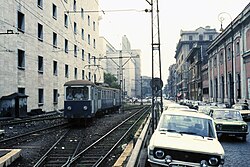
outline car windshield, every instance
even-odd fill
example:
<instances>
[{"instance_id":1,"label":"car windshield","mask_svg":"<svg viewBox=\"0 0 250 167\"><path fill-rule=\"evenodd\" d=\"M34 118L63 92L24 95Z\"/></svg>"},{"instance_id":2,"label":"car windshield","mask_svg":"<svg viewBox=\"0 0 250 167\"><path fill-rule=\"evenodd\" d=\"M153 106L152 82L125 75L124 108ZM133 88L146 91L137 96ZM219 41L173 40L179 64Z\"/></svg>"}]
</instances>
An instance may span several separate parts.
<instances>
[{"instance_id":1,"label":"car windshield","mask_svg":"<svg viewBox=\"0 0 250 167\"><path fill-rule=\"evenodd\" d=\"M181 115L176 115L164 114L161 119L160 123L159 124L159 130L161 131L165 131L183 134L187 134L196 135L200 136L205 137L215 138L215 133L212 120L198 117L187 116Z\"/></svg>"},{"instance_id":2,"label":"car windshield","mask_svg":"<svg viewBox=\"0 0 250 167\"><path fill-rule=\"evenodd\" d=\"M216 110L213 112L213 116L211 116L215 119L228 119L226 120L231 119L238 120L242 120L242 117L240 112L236 110Z\"/></svg>"}]
</instances>

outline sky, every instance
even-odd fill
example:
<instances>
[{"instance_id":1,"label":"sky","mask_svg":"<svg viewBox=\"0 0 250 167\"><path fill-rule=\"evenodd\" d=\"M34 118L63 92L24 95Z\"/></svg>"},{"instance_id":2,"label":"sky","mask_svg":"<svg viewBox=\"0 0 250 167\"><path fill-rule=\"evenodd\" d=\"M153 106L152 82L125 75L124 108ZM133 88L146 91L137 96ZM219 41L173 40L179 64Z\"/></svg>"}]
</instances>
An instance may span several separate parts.
<instances>
[{"instance_id":1,"label":"sky","mask_svg":"<svg viewBox=\"0 0 250 167\"><path fill-rule=\"evenodd\" d=\"M222 24L224 28L245 8L250 1L248 0L170 0L158 0L159 4L160 41L161 45L160 47L161 51L162 79L165 85L169 74L169 66L175 63L175 57L174 59L177 44L180 38L180 31L196 30L196 28L210 26L210 28L214 28L219 32L221 24L219 18L224 17ZM152 76L151 45L151 14L142 11L146 9L150 9L150 6L146 0L99 0L99 6L104 12L100 21L100 35L105 37L117 50L121 49L122 36L126 35L129 40L131 45L131 49L139 49L142 51L141 58L141 72L143 76ZM158 68L158 64L154 64L155 68ZM155 74L156 77L159 74Z\"/></svg>"}]
</instances>

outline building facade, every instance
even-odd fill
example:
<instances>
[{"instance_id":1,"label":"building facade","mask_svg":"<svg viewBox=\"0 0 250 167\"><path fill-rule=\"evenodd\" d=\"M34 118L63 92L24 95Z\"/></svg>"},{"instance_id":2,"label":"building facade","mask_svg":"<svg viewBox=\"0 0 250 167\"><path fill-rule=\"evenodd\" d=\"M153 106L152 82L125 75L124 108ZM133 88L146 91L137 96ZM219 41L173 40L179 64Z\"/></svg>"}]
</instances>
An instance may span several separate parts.
<instances>
[{"instance_id":1,"label":"building facade","mask_svg":"<svg viewBox=\"0 0 250 167\"><path fill-rule=\"evenodd\" d=\"M177 96L176 81L177 77L176 72L176 64L172 64L169 68L168 71L169 69L169 75L167 81L167 92L169 93L166 93L166 97L170 99L175 99L175 101Z\"/></svg>"},{"instance_id":2,"label":"building facade","mask_svg":"<svg viewBox=\"0 0 250 167\"><path fill-rule=\"evenodd\" d=\"M208 50L209 59L208 64L209 88L209 97L210 101L215 102L222 102L226 103L233 104L237 101L249 100L250 96L250 32L250 3L245 8L220 34L213 42L209 47Z\"/></svg>"},{"instance_id":3,"label":"building facade","mask_svg":"<svg viewBox=\"0 0 250 167\"><path fill-rule=\"evenodd\" d=\"M206 28L201 27L193 31L181 31L180 35L181 37L177 45L176 49L175 60L176 58L176 63L177 87L177 96L179 96L179 98L186 98L190 97L189 93L190 93L188 88L189 72L189 67L187 63L187 58L195 44L197 44L197 42L206 41L212 41L218 34L215 29L212 29L208 26L204 27Z\"/></svg>"},{"instance_id":4,"label":"building facade","mask_svg":"<svg viewBox=\"0 0 250 167\"><path fill-rule=\"evenodd\" d=\"M28 112L34 109L41 109L45 111L53 111L63 109L64 93L63 84L69 80L80 79L87 79L96 82L103 82L103 72L98 72L97 68L99 63L97 58L101 54L98 47L99 39L99 14L96 12L86 12L93 10L98 10L98 1L91 1L64 0L60 1L54 0L39 0L35 1L29 0L21 1L9 0L0 4L0 32L8 32L0 34L0 46L1 50L0 55L0 78L0 97L10 94L14 92L19 92L28 95L27 108Z\"/></svg>"},{"instance_id":5,"label":"building facade","mask_svg":"<svg viewBox=\"0 0 250 167\"><path fill-rule=\"evenodd\" d=\"M207 80L208 79L204 76L203 75L205 69L203 68L208 62L208 57L206 51L209 45L213 41L207 40L203 40L205 41L198 41L194 43L192 48L189 53L186 60L187 61L188 69L188 77L187 81L188 91L188 96L187 98L191 100L201 101L206 100L202 98L209 92L204 91L206 90L206 86L204 85L203 87L203 81Z\"/></svg>"}]
</instances>

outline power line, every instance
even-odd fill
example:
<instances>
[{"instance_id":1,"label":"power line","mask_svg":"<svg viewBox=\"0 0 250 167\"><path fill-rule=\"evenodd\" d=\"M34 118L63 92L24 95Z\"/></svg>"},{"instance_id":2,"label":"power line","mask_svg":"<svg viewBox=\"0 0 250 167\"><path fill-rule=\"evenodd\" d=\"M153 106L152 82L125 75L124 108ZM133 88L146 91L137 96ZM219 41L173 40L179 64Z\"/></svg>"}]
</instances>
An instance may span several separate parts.
<instances>
[{"instance_id":1,"label":"power line","mask_svg":"<svg viewBox=\"0 0 250 167\"><path fill-rule=\"evenodd\" d=\"M145 12L145 8L144 10L132 9L117 9L113 10L89 10L85 11L87 10L83 11L70 11L68 10L64 12L67 13L83 13L81 12L86 13L101 13L106 14L104 13L119 12Z\"/></svg>"}]
</instances>

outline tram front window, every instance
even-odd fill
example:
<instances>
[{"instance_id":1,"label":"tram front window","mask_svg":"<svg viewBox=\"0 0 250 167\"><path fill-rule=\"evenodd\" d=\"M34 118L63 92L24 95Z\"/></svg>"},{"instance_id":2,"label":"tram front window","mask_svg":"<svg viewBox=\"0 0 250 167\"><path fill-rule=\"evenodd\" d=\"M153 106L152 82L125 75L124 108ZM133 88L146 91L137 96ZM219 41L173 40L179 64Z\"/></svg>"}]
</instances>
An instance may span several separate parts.
<instances>
[{"instance_id":1,"label":"tram front window","mask_svg":"<svg viewBox=\"0 0 250 167\"><path fill-rule=\"evenodd\" d=\"M89 87L67 87L66 90L66 99L69 100L87 100L89 99L88 88Z\"/></svg>"}]
</instances>

